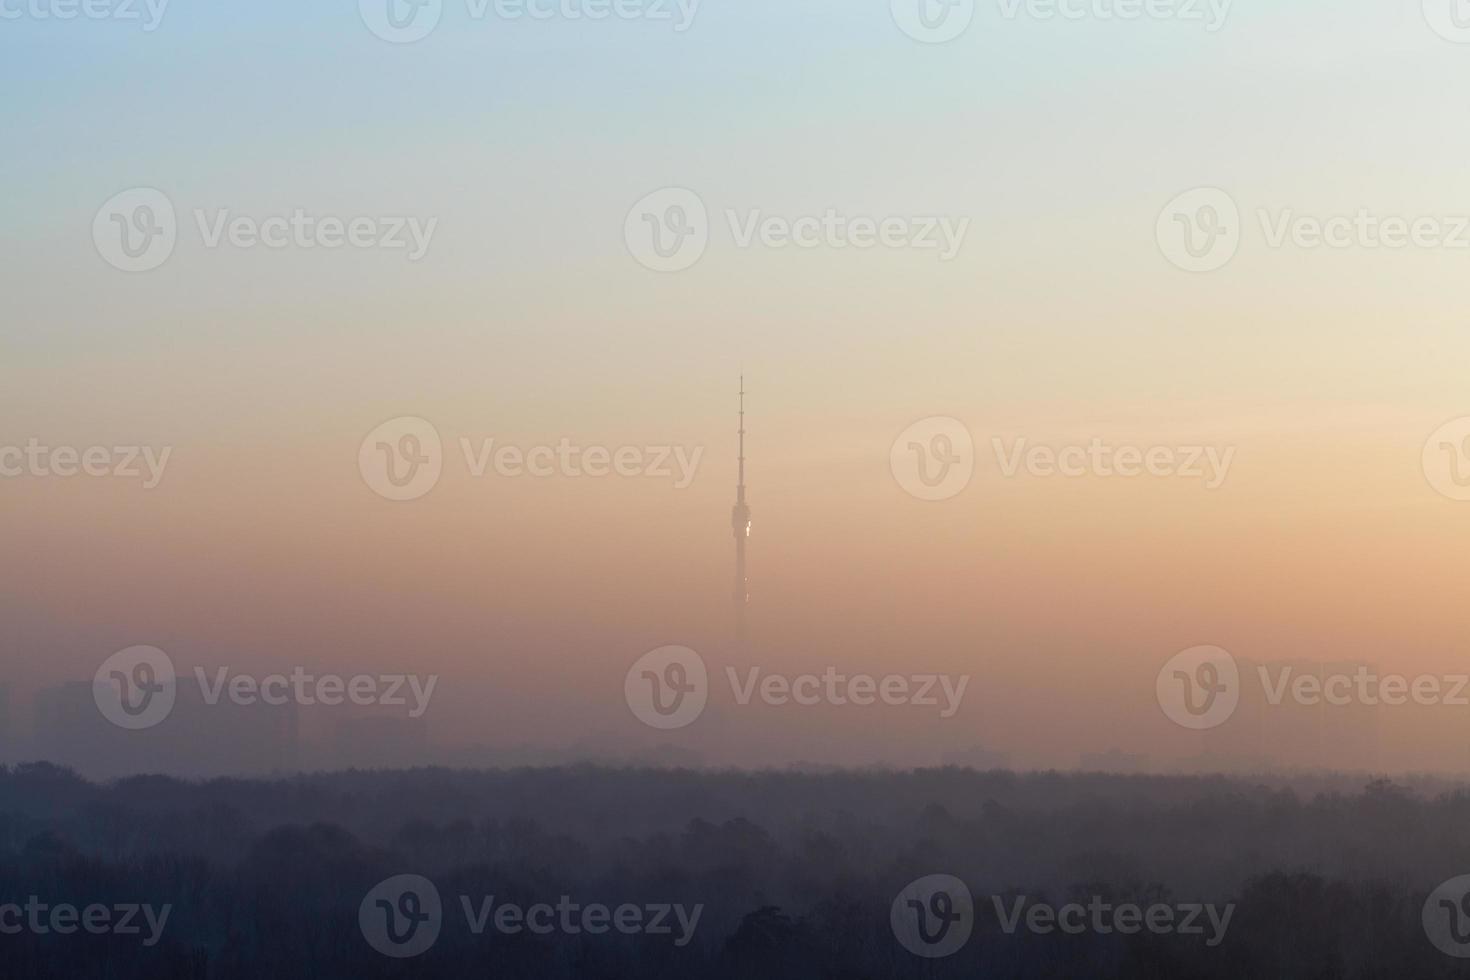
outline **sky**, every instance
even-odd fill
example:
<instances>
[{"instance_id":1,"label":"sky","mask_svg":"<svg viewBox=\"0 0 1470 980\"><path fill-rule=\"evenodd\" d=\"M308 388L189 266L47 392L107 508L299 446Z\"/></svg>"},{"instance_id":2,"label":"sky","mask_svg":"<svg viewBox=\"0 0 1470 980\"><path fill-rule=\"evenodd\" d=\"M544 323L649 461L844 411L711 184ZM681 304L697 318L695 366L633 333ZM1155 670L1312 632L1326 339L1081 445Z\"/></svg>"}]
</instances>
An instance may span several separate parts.
<instances>
[{"instance_id":1,"label":"sky","mask_svg":"<svg viewBox=\"0 0 1470 980\"><path fill-rule=\"evenodd\" d=\"M1189 766L1224 744L1173 723L1156 700L1155 675L1178 652L1213 644L1245 663L1361 663L1408 676L1466 673L1463 562L1470 504L1438 490L1423 455L1442 425L1470 415L1461 297L1470 247L1464 91L1470 50L1437 0L1245 3L1157 3L1164 16L1118 19L1116 3L976 3L967 28L944 44L906 33L902 1L703 0L683 31L679 7L628 2L636 17L510 17L445 0L434 29L412 44L383 39L374 3L167 4L159 17L56 20L57 0L0 0L0 175L7 188L0 231L0 444L169 448L161 480L25 474L0 478L0 622L18 726L35 688L89 677L115 651L147 643L187 668L437 674L430 738L441 745L679 747L715 764L928 764L981 747L1020 765L1068 766L1107 749ZM961 709L948 719L916 705L741 705L724 680L726 666L789 675L824 672L969 677ZM1194 477L1006 474L1017 439L1032 447L1213 447L1231 460L1216 487ZM462 449L559 445L698 452L692 477L473 474ZM674 643L698 651L712 676L707 715L677 731L652 730L624 702L624 676L643 653ZM1465 770L1470 705L1381 707L1374 767ZM939 248L742 245L748 223L828 214L964 231L953 256ZM315 220L368 218L375 241L413 219L427 249L208 243L221 214L255 223L299 211ZM426 419L443 442L441 477L416 500L386 500L359 462L368 434L401 418ZM176 213L177 244L157 268L128 273L105 241L110 201L136 187L162 193ZM929 419L956 419L973 444L969 483L935 501L901 477L899 436ZM1436 222L1446 246L1272 246L1274 227L1356 215ZM1238 208L1229 260L1203 273L1181 269L1169 208L1200 187ZM736 396L742 371L748 393L750 644L731 636ZM689 267L655 272L636 233L647 215L672 221L666 188L699 202L709 243ZM1294 746L1271 746L1274 763L1303 763Z\"/></svg>"}]
</instances>

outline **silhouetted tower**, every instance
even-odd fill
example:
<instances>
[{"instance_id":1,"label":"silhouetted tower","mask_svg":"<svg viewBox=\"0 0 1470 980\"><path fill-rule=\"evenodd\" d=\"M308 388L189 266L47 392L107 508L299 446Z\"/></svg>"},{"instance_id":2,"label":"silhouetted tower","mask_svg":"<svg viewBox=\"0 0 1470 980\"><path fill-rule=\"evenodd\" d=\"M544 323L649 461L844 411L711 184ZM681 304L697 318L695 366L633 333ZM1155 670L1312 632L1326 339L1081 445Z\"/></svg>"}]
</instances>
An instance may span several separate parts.
<instances>
[{"instance_id":1,"label":"silhouetted tower","mask_svg":"<svg viewBox=\"0 0 1470 980\"><path fill-rule=\"evenodd\" d=\"M750 531L751 520L750 509L746 501L744 440L746 432L744 424L744 391L742 374L739 394L738 467L737 497L732 514L732 525L735 541L735 571L734 594L735 631L737 639L742 642L746 639L747 626L746 617L749 600L746 566L746 546Z\"/></svg>"}]
</instances>

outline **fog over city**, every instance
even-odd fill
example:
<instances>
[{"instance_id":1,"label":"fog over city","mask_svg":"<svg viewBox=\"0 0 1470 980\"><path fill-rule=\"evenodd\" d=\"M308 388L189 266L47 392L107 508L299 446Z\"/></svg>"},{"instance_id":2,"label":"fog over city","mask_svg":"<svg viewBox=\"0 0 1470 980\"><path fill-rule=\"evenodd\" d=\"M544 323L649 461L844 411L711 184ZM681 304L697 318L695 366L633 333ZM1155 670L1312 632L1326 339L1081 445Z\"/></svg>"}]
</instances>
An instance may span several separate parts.
<instances>
[{"instance_id":1,"label":"fog over city","mask_svg":"<svg viewBox=\"0 0 1470 980\"><path fill-rule=\"evenodd\" d=\"M1470 675L1463 565L1470 536L1470 335L1464 327L1470 8L1465 0L802 0L253 0L0 0L0 177L0 866L0 979L247 980L1100 978L1368 980L1455 977L1470 952Z\"/></svg>"}]
</instances>

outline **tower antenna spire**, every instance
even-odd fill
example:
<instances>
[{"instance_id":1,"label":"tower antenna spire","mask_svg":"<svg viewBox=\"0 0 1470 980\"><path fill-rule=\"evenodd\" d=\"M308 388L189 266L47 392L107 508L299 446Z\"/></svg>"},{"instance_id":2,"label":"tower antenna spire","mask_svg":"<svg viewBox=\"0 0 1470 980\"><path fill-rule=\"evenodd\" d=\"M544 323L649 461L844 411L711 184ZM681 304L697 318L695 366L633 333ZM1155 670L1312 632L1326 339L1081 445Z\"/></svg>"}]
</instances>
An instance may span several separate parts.
<instances>
[{"instance_id":1,"label":"tower antenna spire","mask_svg":"<svg viewBox=\"0 0 1470 980\"><path fill-rule=\"evenodd\" d=\"M734 625L737 641L744 644L747 633L747 612L749 597L746 567L746 547L751 525L751 512L746 500L745 469L745 438L744 377L740 374L738 444L738 475L736 499L732 514L732 526L735 542Z\"/></svg>"},{"instance_id":2,"label":"tower antenna spire","mask_svg":"<svg viewBox=\"0 0 1470 980\"><path fill-rule=\"evenodd\" d=\"M740 377L739 406L739 431L738 464L739 474L737 491L738 495L738 500L743 502L745 491L745 463L744 440L746 432L744 425L745 412L744 407L744 381L743 373Z\"/></svg>"}]
</instances>

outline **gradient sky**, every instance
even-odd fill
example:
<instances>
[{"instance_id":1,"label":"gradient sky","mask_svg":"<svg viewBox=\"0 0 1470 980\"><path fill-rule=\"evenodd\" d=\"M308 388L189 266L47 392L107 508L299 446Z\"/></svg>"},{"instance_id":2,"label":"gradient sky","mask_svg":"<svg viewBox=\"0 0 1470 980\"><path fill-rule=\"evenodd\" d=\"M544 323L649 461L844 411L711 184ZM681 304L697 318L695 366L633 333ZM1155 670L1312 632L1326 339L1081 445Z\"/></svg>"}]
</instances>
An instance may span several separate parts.
<instances>
[{"instance_id":1,"label":"gradient sky","mask_svg":"<svg viewBox=\"0 0 1470 980\"><path fill-rule=\"evenodd\" d=\"M1438 37L1414 0L1238 2L1215 34L1194 23L1006 20L992 1L953 43L920 45L897 30L886 2L706 0L689 32L648 22L473 21L452 1L433 36L403 47L374 38L351 3L174 3L154 33L126 23L0 21L0 175L7 190L0 233L0 443L172 445L174 458L158 490L116 480L0 480L5 664L18 691L90 675L114 649L151 642L188 665L441 673L447 681L430 723L439 742L683 744L716 761L926 762L978 743L1048 766L1111 747L1172 758L1196 751L1153 703L1154 673L1176 651L1208 642L1251 660L1360 660L1405 673L1466 671L1463 571L1470 507L1435 494L1419 469L1423 442L1445 420L1470 414L1463 295L1470 252L1267 249L1253 212L1470 215L1469 48ZM973 676L961 716L941 723L902 712L740 710L723 701L701 727L668 738L640 727L621 700L623 673L641 653L668 642L769 670L949 671ZM113 194L138 185L165 190L191 226L190 209L438 217L432 252L416 265L399 253L206 250L189 227L163 269L127 276L102 262L89 234L94 213ZM403 414L430 418L451 445L459 438L704 447L697 481L469 479L455 458L433 495L406 505L379 500L358 477L357 445L376 424ZM952 215L973 220L963 252L948 264L925 252L737 249L722 228L693 270L659 276L631 259L621 233L633 202L667 185L695 189L711 208L779 214ZM988 450L992 436L1035 442L1204 443L1238 448L1229 482L1211 493L1188 481L1002 478ZM1169 265L1153 239L1156 216L1173 196L1200 185L1227 189L1247 218L1240 255L1220 272L1193 276ZM889 474L889 444L912 422L932 415L963 419L982 450L974 483L957 498L933 505L908 497ZM748 375L755 649L736 654L727 637L735 384ZM1385 715L1385 766L1466 768L1470 707Z\"/></svg>"}]
</instances>

